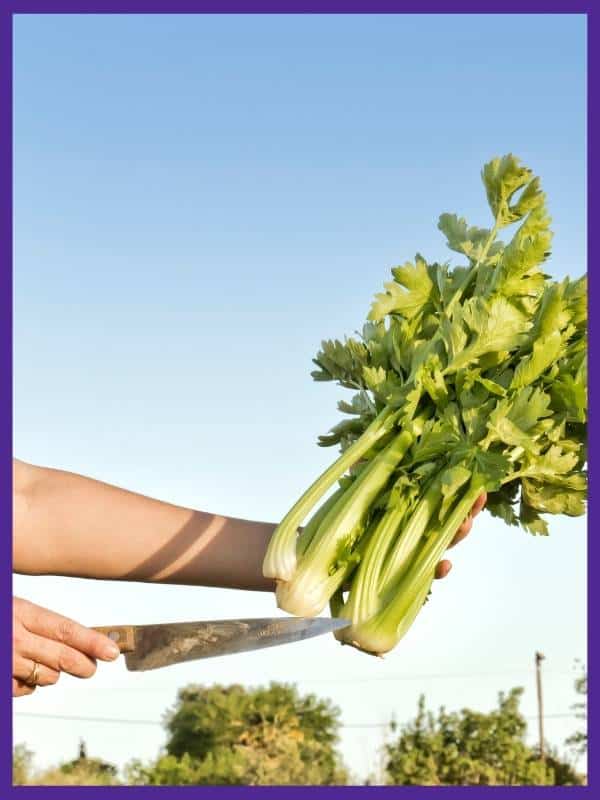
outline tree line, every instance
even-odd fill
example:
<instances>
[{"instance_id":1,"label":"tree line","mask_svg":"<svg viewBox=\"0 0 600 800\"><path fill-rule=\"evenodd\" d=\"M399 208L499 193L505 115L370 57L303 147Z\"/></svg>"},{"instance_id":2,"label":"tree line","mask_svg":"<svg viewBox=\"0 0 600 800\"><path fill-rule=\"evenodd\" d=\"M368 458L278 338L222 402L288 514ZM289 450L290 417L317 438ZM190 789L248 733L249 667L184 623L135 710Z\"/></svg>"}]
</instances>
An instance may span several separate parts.
<instances>
[{"instance_id":1,"label":"tree line","mask_svg":"<svg viewBox=\"0 0 600 800\"><path fill-rule=\"evenodd\" d=\"M427 709L424 696L420 697L415 717L402 725L390 725L390 740L382 746L381 773L360 779L343 762L339 752L340 710L329 701L310 694L301 694L295 686L276 683L253 689L239 685L221 686L189 685L179 690L175 704L164 717L168 741L155 759L145 762L134 758L120 773L114 765L89 756L83 743L76 759L39 772L33 767L34 754L21 744L13 748L13 784L46 785L344 785L369 784L404 785L583 785L586 777L576 769L576 759L587 751L586 714L587 676L581 672L574 685L579 701L572 706L579 721L577 730L566 740L562 753L546 744L544 755L526 742L527 723L520 710L521 687L499 694L496 708L486 713L467 708L451 712L442 707L436 712Z\"/></svg>"}]
</instances>

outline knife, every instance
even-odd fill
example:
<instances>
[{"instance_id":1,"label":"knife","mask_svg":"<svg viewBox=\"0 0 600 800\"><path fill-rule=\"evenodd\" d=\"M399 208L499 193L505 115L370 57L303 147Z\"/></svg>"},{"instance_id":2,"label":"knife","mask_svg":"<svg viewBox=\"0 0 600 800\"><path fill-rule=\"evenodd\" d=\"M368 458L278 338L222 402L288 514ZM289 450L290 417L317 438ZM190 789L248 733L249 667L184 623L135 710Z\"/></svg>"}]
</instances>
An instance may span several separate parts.
<instances>
[{"instance_id":1,"label":"knife","mask_svg":"<svg viewBox=\"0 0 600 800\"><path fill-rule=\"evenodd\" d=\"M289 618L285 617L211 621L184 622L167 624L104 626L92 628L110 637L125 656L126 668L131 671L142 671L160 668L183 662L250 651L298 641L338 630L349 625L349 620L324 618Z\"/></svg>"}]
</instances>

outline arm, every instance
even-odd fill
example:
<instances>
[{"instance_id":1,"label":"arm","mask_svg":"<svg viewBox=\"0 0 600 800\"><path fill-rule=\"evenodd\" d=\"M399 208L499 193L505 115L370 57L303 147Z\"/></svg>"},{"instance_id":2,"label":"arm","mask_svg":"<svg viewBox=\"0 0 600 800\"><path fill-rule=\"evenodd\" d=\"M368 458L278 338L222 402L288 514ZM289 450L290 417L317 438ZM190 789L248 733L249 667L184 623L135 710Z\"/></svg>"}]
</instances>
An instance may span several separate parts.
<instances>
[{"instance_id":1,"label":"arm","mask_svg":"<svg viewBox=\"0 0 600 800\"><path fill-rule=\"evenodd\" d=\"M262 577L262 559L275 525L215 515L172 505L68 472L34 466L15 460L13 464L14 527L13 542L13 570L23 573L197 585L272 591L273 582Z\"/></svg>"},{"instance_id":2,"label":"arm","mask_svg":"<svg viewBox=\"0 0 600 800\"><path fill-rule=\"evenodd\" d=\"M13 476L14 518L13 549L13 570L21 573L208 586L269 591L274 590L274 583L261 575L263 558L275 525L210 514L169 504L69 472L33 466L14 459ZM452 565L445 559L438 566L437 577L445 577ZM457 533L456 543L467 534L472 524L469 518ZM480 511L486 500L483 496L473 509L473 517Z\"/></svg>"}]
</instances>

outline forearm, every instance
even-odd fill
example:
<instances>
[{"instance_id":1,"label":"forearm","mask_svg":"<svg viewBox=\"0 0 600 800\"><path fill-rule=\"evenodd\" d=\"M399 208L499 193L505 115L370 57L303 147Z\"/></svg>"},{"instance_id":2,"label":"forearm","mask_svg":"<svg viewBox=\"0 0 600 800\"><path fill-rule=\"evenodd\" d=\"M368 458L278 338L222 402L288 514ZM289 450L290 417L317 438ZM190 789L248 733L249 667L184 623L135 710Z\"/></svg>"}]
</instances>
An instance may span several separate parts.
<instances>
[{"instance_id":1,"label":"forearm","mask_svg":"<svg viewBox=\"0 0 600 800\"><path fill-rule=\"evenodd\" d=\"M262 576L262 559L275 525L225 517L172 505L75 474L14 462L14 492L13 570L28 574L50 574L103 579L148 581L271 591L273 584Z\"/></svg>"}]
</instances>

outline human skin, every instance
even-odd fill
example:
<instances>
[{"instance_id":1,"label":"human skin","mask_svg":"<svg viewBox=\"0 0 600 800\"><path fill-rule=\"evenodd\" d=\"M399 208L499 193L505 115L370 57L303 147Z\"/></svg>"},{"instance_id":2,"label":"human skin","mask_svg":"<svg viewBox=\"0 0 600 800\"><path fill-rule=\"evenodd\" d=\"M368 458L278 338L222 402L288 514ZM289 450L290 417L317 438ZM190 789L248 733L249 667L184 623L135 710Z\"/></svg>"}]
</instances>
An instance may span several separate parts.
<instances>
[{"instance_id":1,"label":"human skin","mask_svg":"<svg viewBox=\"0 0 600 800\"><path fill-rule=\"evenodd\" d=\"M119 656L119 650L109 638L56 613L40 607L16 596L13 600L13 664L12 687L13 697L31 694L37 687L26 683L35 663L39 664L37 686L48 686L56 683L62 671L80 678L89 678L95 673L97 658L108 662Z\"/></svg>"},{"instance_id":2,"label":"human skin","mask_svg":"<svg viewBox=\"0 0 600 800\"><path fill-rule=\"evenodd\" d=\"M272 523L244 520L176 506L74 473L37 466L13 460L13 571L30 575L55 575L97 579L154 582L264 591L274 591L275 583L262 575L262 564L266 548L276 526ZM53 612L15 598L14 604L16 640L13 636L13 694L32 691L23 682L31 672L34 660L45 667L39 685L54 682L55 674L65 671L83 678L93 674L97 657L109 660L108 649L113 646L109 639ZM482 508L487 498L483 495L457 533L453 544L463 539L471 529L472 519ZM452 564L444 559L437 567L436 577L441 578L448 574Z\"/></svg>"}]
</instances>

